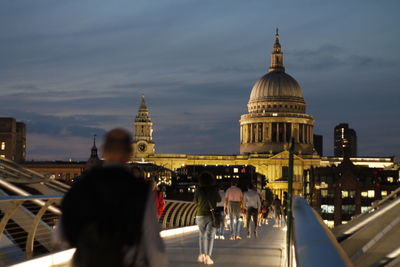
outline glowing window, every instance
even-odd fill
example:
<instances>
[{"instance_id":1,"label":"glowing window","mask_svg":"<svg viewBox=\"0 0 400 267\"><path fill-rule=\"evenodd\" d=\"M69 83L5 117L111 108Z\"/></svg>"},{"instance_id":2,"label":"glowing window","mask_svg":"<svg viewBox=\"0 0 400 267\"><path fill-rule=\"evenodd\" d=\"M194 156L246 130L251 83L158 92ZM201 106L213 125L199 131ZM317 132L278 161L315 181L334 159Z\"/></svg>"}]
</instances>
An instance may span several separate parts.
<instances>
[{"instance_id":1,"label":"glowing window","mask_svg":"<svg viewBox=\"0 0 400 267\"><path fill-rule=\"evenodd\" d=\"M375 198L375 191L373 190L368 190L368 198Z\"/></svg>"},{"instance_id":2,"label":"glowing window","mask_svg":"<svg viewBox=\"0 0 400 267\"><path fill-rule=\"evenodd\" d=\"M330 214L334 213L334 206L332 205L321 205L321 209L322 213L332 213Z\"/></svg>"},{"instance_id":3,"label":"glowing window","mask_svg":"<svg viewBox=\"0 0 400 267\"><path fill-rule=\"evenodd\" d=\"M328 195L328 190L324 189L325 190L321 190L321 196L323 197L327 197Z\"/></svg>"},{"instance_id":4,"label":"glowing window","mask_svg":"<svg viewBox=\"0 0 400 267\"><path fill-rule=\"evenodd\" d=\"M5 155L1 154L0 153L0 158L5 158Z\"/></svg>"},{"instance_id":5,"label":"glowing window","mask_svg":"<svg viewBox=\"0 0 400 267\"><path fill-rule=\"evenodd\" d=\"M362 191L361 194L361 196L366 198L367 196L368 198L368 192L366 191Z\"/></svg>"},{"instance_id":6,"label":"glowing window","mask_svg":"<svg viewBox=\"0 0 400 267\"><path fill-rule=\"evenodd\" d=\"M234 173L238 173L239 172L238 168L234 168Z\"/></svg>"},{"instance_id":7,"label":"glowing window","mask_svg":"<svg viewBox=\"0 0 400 267\"><path fill-rule=\"evenodd\" d=\"M6 142L1 142L1 147L0 148L1 150L5 150L6 146Z\"/></svg>"},{"instance_id":8,"label":"glowing window","mask_svg":"<svg viewBox=\"0 0 400 267\"><path fill-rule=\"evenodd\" d=\"M349 197L349 192L347 191L341 191L342 195L342 198L346 198Z\"/></svg>"},{"instance_id":9,"label":"glowing window","mask_svg":"<svg viewBox=\"0 0 400 267\"><path fill-rule=\"evenodd\" d=\"M367 206L361 206L361 213L363 213L367 211L369 207Z\"/></svg>"},{"instance_id":10,"label":"glowing window","mask_svg":"<svg viewBox=\"0 0 400 267\"><path fill-rule=\"evenodd\" d=\"M388 192L384 190L385 191L381 191L381 195L382 197L386 197L388 194Z\"/></svg>"},{"instance_id":11,"label":"glowing window","mask_svg":"<svg viewBox=\"0 0 400 267\"><path fill-rule=\"evenodd\" d=\"M389 183L393 183L394 182L394 178L392 177L387 177L387 180Z\"/></svg>"}]
</instances>

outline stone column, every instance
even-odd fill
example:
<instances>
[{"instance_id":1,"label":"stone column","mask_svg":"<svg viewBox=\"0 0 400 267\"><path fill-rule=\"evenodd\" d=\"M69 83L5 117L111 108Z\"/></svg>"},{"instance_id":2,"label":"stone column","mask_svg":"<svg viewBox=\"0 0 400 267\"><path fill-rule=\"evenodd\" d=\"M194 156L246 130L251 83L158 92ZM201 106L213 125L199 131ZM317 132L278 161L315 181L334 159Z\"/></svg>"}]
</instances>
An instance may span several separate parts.
<instances>
[{"instance_id":1,"label":"stone column","mask_svg":"<svg viewBox=\"0 0 400 267\"><path fill-rule=\"evenodd\" d=\"M250 128L251 124L247 124L246 127L247 125L246 133L247 131L247 143L250 143L251 141L251 126Z\"/></svg>"},{"instance_id":2,"label":"stone column","mask_svg":"<svg viewBox=\"0 0 400 267\"><path fill-rule=\"evenodd\" d=\"M243 125L240 125L240 142L242 145L243 141L243 133L242 135L243 131Z\"/></svg>"},{"instance_id":3,"label":"stone column","mask_svg":"<svg viewBox=\"0 0 400 267\"><path fill-rule=\"evenodd\" d=\"M313 138L313 127L314 126L310 125L310 129L311 143L312 144L314 145Z\"/></svg>"},{"instance_id":4,"label":"stone column","mask_svg":"<svg viewBox=\"0 0 400 267\"><path fill-rule=\"evenodd\" d=\"M278 144L280 142L280 138L278 137L280 137L280 133L279 129L280 127L279 126L279 122L277 122L276 125L276 136L277 134L276 139Z\"/></svg>"},{"instance_id":5,"label":"stone column","mask_svg":"<svg viewBox=\"0 0 400 267\"><path fill-rule=\"evenodd\" d=\"M268 134L268 124L266 123L261 124L263 125L263 130L264 134L263 137L263 141L267 141L269 137Z\"/></svg>"},{"instance_id":6,"label":"stone column","mask_svg":"<svg viewBox=\"0 0 400 267\"><path fill-rule=\"evenodd\" d=\"M251 123L249 125L250 129L249 130L250 136L249 141L250 139L249 143L252 143L253 141L253 127Z\"/></svg>"},{"instance_id":7,"label":"stone column","mask_svg":"<svg viewBox=\"0 0 400 267\"><path fill-rule=\"evenodd\" d=\"M281 142L286 143L286 123L283 123L283 136L282 134L283 140L281 140Z\"/></svg>"},{"instance_id":8,"label":"stone column","mask_svg":"<svg viewBox=\"0 0 400 267\"><path fill-rule=\"evenodd\" d=\"M305 127L306 132L307 140L306 138L306 143L309 144L309 125L306 125L306 129Z\"/></svg>"},{"instance_id":9,"label":"stone column","mask_svg":"<svg viewBox=\"0 0 400 267\"><path fill-rule=\"evenodd\" d=\"M268 128L269 126L268 132L268 136L269 136L268 140L271 141L272 141L272 123L268 123Z\"/></svg>"},{"instance_id":10,"label":"stone column","mask_svg":"<svg viewBox=\"0 0 400 267\"><path fill-rule=\"evenodd\" d=\"M258 142L259 140L259 127L258 123L256 123L254 124L255 128L254 131L255 129L255 140L253 141Z\"/></svg>"}]
</instances>

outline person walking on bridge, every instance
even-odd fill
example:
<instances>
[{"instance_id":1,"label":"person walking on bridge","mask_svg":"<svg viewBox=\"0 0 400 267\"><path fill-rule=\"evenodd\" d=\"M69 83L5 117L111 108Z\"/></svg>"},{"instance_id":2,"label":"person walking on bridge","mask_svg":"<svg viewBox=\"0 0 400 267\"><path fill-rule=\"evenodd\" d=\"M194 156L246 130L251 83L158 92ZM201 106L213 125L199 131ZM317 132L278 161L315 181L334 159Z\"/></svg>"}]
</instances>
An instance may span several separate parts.
<instances>
[{"instance_id":1,"label":"person walking on bridge","mask_svg":"<svg viewBox=\"0 0 400 267\"><path fill-rule=\"evenodd\" d=\"M193 201L197 205L197 209L196 222L199 228L199 247L200 253L198 257L198 261L207 264L212 264L215 262L211 259L216 231L216 229L213 225L213 221L211 212L211 209L215 210L217 202L222 201L216 187L214 185L215 181L214 177L211 173L207 172L202 172L199 177L199 188L195 192Z\"/></svg>"},{"instance_id":2,"label":"person walking on bridge","mask_svg":"<svg viewBox=\"0 0 400 267\"><path fill-rule=\"evenodd\" d=\"M241 239L240 234L241 227L240 218L240 214L243 201L243 194L240 188L237 187L237 183L233 182L232 181L230 189L229 187L225 194L225 199L224 212L229 215L231 234L231 240L240 239Z\"/></svg>"},{"instance_id":3,"label":"person walking on bridge","mask_svg":"<svg viewBox=\"0 0 400 267\"><path fill-rule=\"evenodd\" d=\"M144 181L143 177L134 177L124 164L130 159L132 151L132 141L129 133L121 129L114 129L106 134L103 149L104 163L102 167L96 167L90 170L74 183L61 202L62 215L61 220L61 234L70 246L76 248L72 263L72 267L131 267L135 266L156 267L164 267L168 265L163 242L159 234L159 225L156 215L154 199L150 186Z\"/></svg>"},{"instance_id":4,"label":"person walking on bridge","mask_svg":"<svg viewBox=\"0 0 400 267\"><path fill-rule=\"evenodd\" d=\"M274 199L272 204L274 212L274 217L275 221L274 226L277 227L282 227L282 205L281 200L277 197L279 196L275 195L275 199Z\"/></svg>"},{"instance_id":5,"label":"person walking on bridge","mask_svg":"<svg viewBox=\"0 0 400 267\"><path fill-rule=\"evenodd\" d=\"M247 238L251 238L251 232L254 232L253 233L255 239L257 235L258 215L260 211L261 207L261 202L260 197L257 191L254 190L254 188L253 184L249 184L247 193L246 191L244 195L244 200L246 211L246 216L247 234ZM251 218L253 221L254 229L251 231Z\"/></svg>"}]
</instances>

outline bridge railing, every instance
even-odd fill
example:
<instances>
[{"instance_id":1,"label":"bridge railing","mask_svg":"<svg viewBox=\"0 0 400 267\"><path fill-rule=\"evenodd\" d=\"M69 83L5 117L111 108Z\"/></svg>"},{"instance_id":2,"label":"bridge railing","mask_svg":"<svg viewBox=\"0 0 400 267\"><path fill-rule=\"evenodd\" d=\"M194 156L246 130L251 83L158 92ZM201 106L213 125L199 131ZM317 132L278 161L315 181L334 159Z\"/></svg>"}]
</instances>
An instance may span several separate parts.
<instances>
[{"instance_id":1,"label":"bridge railing","mask_svg":"<svg viewBox=\"0 0 400 267\"><path fill-rule=\"evenodd\" d=\"M0 196L0 266L29 259L58 249L58 245L54 241L54 230L56 223L60 218L61 212L58 207L63 195L32 195L30 196ZM166 200L164 211L160 221L163 230L195 225L196 206L191 202L172 200Z\"/></svg>"},{"instance_id":2,"label":"bridge railing","mask_svg":"<svg viewBox=\"0 0 400 267\"><path fill-rule=\"evenodd\" d=\"M160 222L163 230L182 227L195 225L196 205L192 202L188 201L184 201L165 199L165 208L162 217L160 218Z\"/></svg>"},{"instance_id":3,"label":"bridge railing","mask_svg":"<svg viewBox=\"0 0 400 267\"><path fill-rule=\"evenodd\" d=\"M292 231L292 240L290 240L289 255L289 259L287 259L287 266L312 267L318 267L322 266L326 267L330 266L334 267L353 266L352 262L336 240L334 236L324 223L319 215L314 209L310 207L306 200L298 196L294 196L292 208L293 210L293 222L292 229L287 229Z\"/></svg>"},{"instance_id":4,"label":"bridge railing","mask_svg":"<svg viewBox=\"0 0 400 267\"><path fill-rule=\"evenodd\" d=\"M40 196L1 196L0 199L0 260L0 265L4 265L13 262L31 258L38 255L54 250L55 246L53 240L53 229L61 213L57 206L62 196L60 195L54 195L48 196L42 195Z\"/></svg>"}]
</instances>

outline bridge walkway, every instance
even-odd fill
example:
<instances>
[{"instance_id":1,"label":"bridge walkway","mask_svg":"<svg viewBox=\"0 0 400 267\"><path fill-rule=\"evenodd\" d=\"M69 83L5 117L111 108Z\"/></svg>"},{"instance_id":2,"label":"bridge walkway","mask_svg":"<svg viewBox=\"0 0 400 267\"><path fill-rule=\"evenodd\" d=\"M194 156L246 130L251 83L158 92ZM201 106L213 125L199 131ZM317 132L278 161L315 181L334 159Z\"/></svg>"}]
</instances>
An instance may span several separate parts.
<instances>
[{"instance_id":1,"label":"bridge walkway","mask_svg":"<svg viewBox=\"0 0 400 267\"><path fill-rule=\"evenodd\" d=\"M268 225L264 225L259 228L259 235L257 239L250 239L244 238L241 240L215 240L212 258L216 264L212 265L218 267L220 266L237 267L252 266L277 267L281 266L284 253L286 231L281 228L275 227ZM165 239L170 266L178 267L205 266L196 261L199 252L198 237L198 232L197 232L174 237L170 237ZM242 237L245 237L245 228L242 232Z\"/></svg>"}]
</instances>

